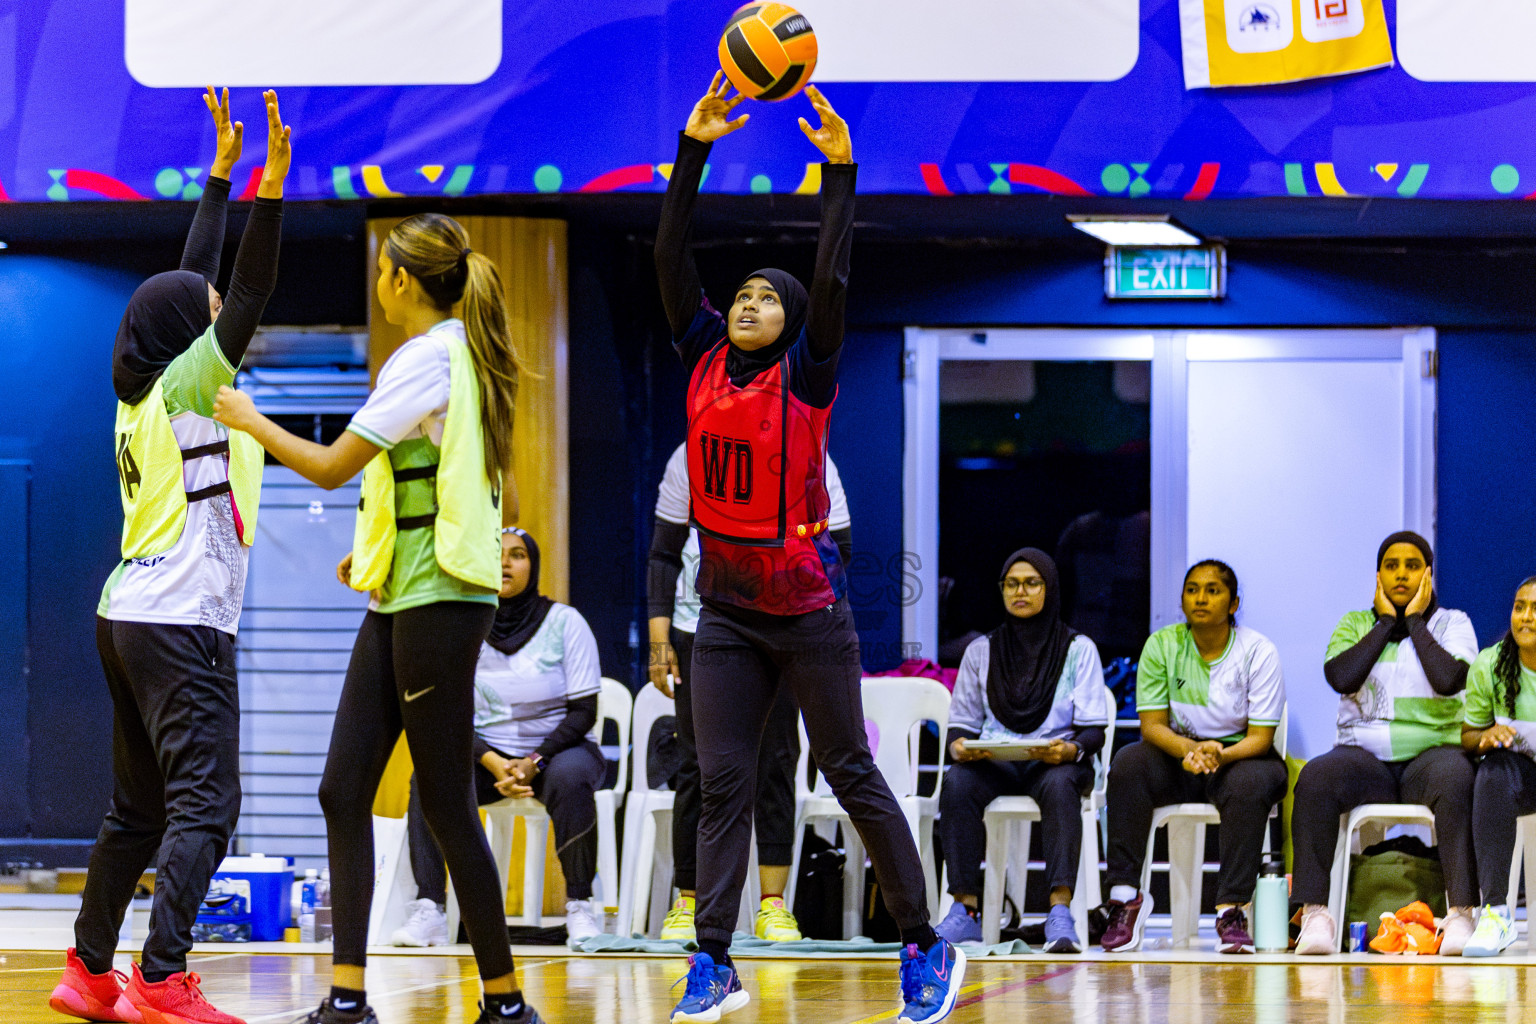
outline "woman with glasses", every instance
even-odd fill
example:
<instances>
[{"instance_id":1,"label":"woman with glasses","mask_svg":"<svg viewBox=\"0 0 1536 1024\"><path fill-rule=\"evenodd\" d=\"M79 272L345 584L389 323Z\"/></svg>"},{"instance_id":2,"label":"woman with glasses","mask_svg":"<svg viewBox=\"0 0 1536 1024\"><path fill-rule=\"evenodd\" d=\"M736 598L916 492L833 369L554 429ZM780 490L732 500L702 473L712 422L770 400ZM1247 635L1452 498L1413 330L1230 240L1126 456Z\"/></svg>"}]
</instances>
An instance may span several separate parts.
<instances>
[{"instance_id":1,"label":"woman with glasses","mask_svg":"<svg viewBox=\"0 0 1536 1024\"><path fill-rule=\"evenodd\" d=\"M1243 906L1252 901L1269 814L1286 793L1287 771L1273 744L1285 701L1281 664L1273 642L1235 619L1240 601L1237 576L1224 562L1205 559L1186 572L1182 595L1183 623L1167 626L1148 638L1137 670L1137 707L1142 739L1121 749L1113 759L1108 784L1108 923L1101 943L1105 951L1137 950L1153 903L1150 893L1138 891L1155 809L1183 802L1214 803L1221 815L1216 901L1218 949L1227 954L1254 952Z\"/></svg>"},{"instance_id":2,"label":"woman with glasses","mask_svg":"<svg viewBox=\"0 0 1536 1024\"><path fill-rule=\"evenodd\" d=\"M1055 561L1039 549L1027 548L1012 553L1005 563L999 585L1008 617L1003 625L972 642L965 651L952 698L948 742L952 760L941 796L940 832L954 904L934 931L952 943L983 941L979 912L986 839L983 816L987 805L1000 796L1027 795L1039 803L1051 907L1045 923L1046 952L1081 952L1069 907L1077 874L1082 836L1080 800L1093 784L1092 756L1103 747L1109 711L1099 654L1093 640L1070 629L1060 618L1060 589ZM1015 740L1047 741L999 759L989 750L972 749L972 743Z\"/></svg>"}]
</instances>

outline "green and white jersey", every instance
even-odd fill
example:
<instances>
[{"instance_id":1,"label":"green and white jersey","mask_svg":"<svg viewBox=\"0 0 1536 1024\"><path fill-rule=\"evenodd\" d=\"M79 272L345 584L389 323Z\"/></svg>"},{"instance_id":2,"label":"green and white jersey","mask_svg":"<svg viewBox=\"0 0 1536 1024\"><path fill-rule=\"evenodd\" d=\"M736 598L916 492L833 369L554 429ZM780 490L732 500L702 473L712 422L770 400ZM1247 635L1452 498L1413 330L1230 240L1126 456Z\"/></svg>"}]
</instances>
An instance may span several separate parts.
<instances>
[{"instance_id":1,"label":"green and white jersey","mask_svg":"<svg viewBox=\"0 0 1536 1024\"><path fill-rule=\"evenodd\" d=\"M512 656L488 644L482 644L475 679L474 728L481 738L494 748L523 757L535 751L565 718L569 701L601 693L601 678L596 640L588 624L575 608L556 602L532 638ZM586 738L598 742L595 728Z\"/></svg>"},{"instance_id":2,"label":"green and white jersey","mask_svg":"<svg viewBox=\"0 0 1536 1024\"><path fill-rule=\"evenodd\" d=\"M388 452L393 471L438 464L447 415L451 377L447 336L465 341L463 322L453 317L433 326L429 332L408 341L392 354L380 371L373 391L346 429ZM370 603L370 609L386 614L441 601L466 601L497 604L496 592L458 579L443 570L436 557L434 529L421 528L398 531L389 576ZM437 512L435 478L398 481L395 490L397 519Z\"/></svg>"},{"instance_id":3,"label":"green and white jersey","mask_svg":"<svg viewBox=\"0 0 1536 1024\"><path fill-rule=\"evenodd\" d=\"M160 555L120 562L104 585L97 614L110 620L209 626L235 635L241 613L249 550L240 542L230 493L188 504L184 528L175 545ZM233 385L236 369L227 362L211 325L189 348L170 363L161 377L162 394L178 446L183 450L227 440L229 431L210 417L219 386ZM194 458L183 463L183 484L190 492L229 480L228 456Z\"/></svg>"},{"instance_id":4,"label":"green and white jersey","mask_svg":"<svg viewBox=\"0 0 1536 1024\"><path fill-rule=\"evenodd\" d=\"M996 719L987 701L987 681L990 664L990 641L984 636L972 641L965 651L952 695L949 725L975 733L984 741L1067 738L1077 728L1108 725L1110 713L1099 654L1093 640L1079 633L1070 644L1051 709L1039 727L1029 734L1014 733Z\"/></svg>"},{"instance_id":5,"label":"green and white jersey","mask_svg":"<svg viewBox=\"0 0 1536 1024\"><path fill-rule=\"evenodd\" d=\"M1388 643L1360 690L1340 697L1337 721L1337 745L1359 746L1384 761L1407 761L1433 746L1459 746L1464 694L1441 696L1429 684L1411 640ZM1462 611L1440 608L1425 623L1435 641L1454 657L1470 664L1479 652L1471 620ZM1346 612L1328 644L1325 661L1357 645L1377 624L1372 610Z\"/></svg>"},{"instance_id":6,"label":"green and white jersey","mask_svg":"<svg viewBox=\"0 0 1536 1024\"><path fill-rule=\"evenodd\" d=\"M1465 695L1465 723L1472 728L1485 729L1496 723L1510 727L1517 733L1512 749L1529 757L1536 758L1536 673L1521 664L1513 718L1509 717L1503 684L1496 679L1494 672L1499 648L1497 644L1481 651L1471 665Z\"/></svg>"},{"instance_id":7,"label":"green and white jersey","mask_svg":"<svg viewBox=\"0 0 1536 1024\"><path fill-rule=\"evenodd\" d=\"M1170 729L1191 740L1217 740L1229 744L1243 740L1250 726L1278 727L1285 702L1285 686L1278 652L1272 640L1244 625L1233 626L1226 649L1214 662L1207 663L1201 656L1187 624L1181 623L1161 628L1146 640L1137 669L1137 712L1167 710Z\"/></svg>"}]
</instances>

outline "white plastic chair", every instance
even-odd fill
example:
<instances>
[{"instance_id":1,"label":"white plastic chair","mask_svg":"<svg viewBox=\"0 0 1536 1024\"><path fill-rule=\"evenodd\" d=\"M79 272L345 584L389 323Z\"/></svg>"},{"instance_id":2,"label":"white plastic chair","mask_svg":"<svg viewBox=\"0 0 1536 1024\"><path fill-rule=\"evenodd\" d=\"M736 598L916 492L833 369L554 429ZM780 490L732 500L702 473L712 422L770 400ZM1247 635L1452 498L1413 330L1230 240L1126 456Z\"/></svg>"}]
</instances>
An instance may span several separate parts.
<instances>
[{"instance_id":1,"label":"white plastic chair","mask_svg":"<svg viewBox=\"0 0 1536 1024\"><path fill-rule=\"evenodd\" d=\"M675 702L648 683L636 694L632 724L633 767L630 791L625 810L624 846L616 934L630 936L639 922L640 930L649 933L647 918L648 907L659 906L663 915L670 896L672 872L671 830L670 825L675 796L671 790L650 790L647 779L649 736L656 720L675 713Z\"/></svg>"},{"instance_id":2,"label":"white plastic chair","mask_svg":"<svg viewBox=\"0 0 1536 1024\"><path fill-rule=\"evenodd\" d=\"M938 887L933 852L932 833L938 810L942 773L938 773L935 791L929 796L918 796L918 781L921 768L918 750L924 722L937 723L940 749L947 731L950 693L942 684L932 679L908 677L867 677L861 681L864 718L876 727L878 742L873 758L907 819L922 860L927 887L930 915L937 915ZM865 852L861 839L819 771L813 788L807 782L809 743L802 720L800 725L801 753L796 772L797 806L794 853L785 900L792 908L806 825L842 823L845 850L844 885L844 939L860 934L864 893Z\"/></svg>"},{"instance_id":3,"label":"white plastic chair","mask_svg":"<svg viewBox=\"0 0 1536 1024\"><path fill-rule=\"evenodd\" d=\"M1530 925L1536 924L1531 909L1536 906L1536 899L1532 898L1536 891L1536 814L1517 817L1516 841L1512 859L1506 900L1513 918L1513 909L1517 903L1523 863L1527 885L1527 895L1526 899L1528 927L1526 937L1526 949L1529 954L1533 948Z\"/></svg>"},{"instance_id":4,"label":"white plastic chair","mask_svg":"<svg viewBox=\"0 0 1536 1024\"><path fill-rule=\"evenodd\" d=\"M527 831L525 853L522 921L535 927L542 923L545 854L549 821L544 805L531 798L508 799L486 806L486 828L504 892L510 866L514 819L524 817ZM387 944L394 930L404 923L403 905L415 897L415 884L409 861L409 838L403 819L374 819L376 874L368 940L369 944ZM627 778L627 751L632 701L628 689L613 679L603 678L598 700L598 727L600 737L604 721L614 721L620 732L619 775L615 788L596 791L599 868L598 882L605 901L618 892L617 845L617 800L622 796ZM457 935L460 916L457 898L450 877L446 910L449 939ZM399 822L394 827L383 827L383 822Z\"/></svg>"},{"instance_id":5,"label":"white plastic chair","mask_svg":"<svg viewBox=\"0 0 1536 1024\"><path fill-rule=\"evenodd\" d=\"M1022 907L1029 866L1028 856L1033 822L1041 821L1041 807L1029 796L1002 796L987 805L984 816L987 839L981 913L983 941L990 945L1000 941L1002 907L1006 887L1016 893L1015 905ZM1107 777L1114 736L1116 699L1105 685L1105 707L1110 710L1103 751L1095 757L1095 780L1093 788L1081 801L1083 839L1071 905L1076 931L1086 942L1089 909L1099 905L1102 899L1099 870L1099 813L1106 805Z\"/></svg>"},{"instance_id":6,"label":"white plastic chair","mask_svg":"<svg viewBox=\"0 0 1536 1024\"><path fill-rule=\"evenodd\" d=\"M1387 826L1398 825L1420 826L1429 829L1430 845L1437 843L1434 816L1430 808L1421 804L1391 803L1361 804L1340 817L1340 827L1331 874L1329 911L1337 925L1341 942L1347 937L1345 922L1351 853L1358 847L1379 841Z\"/></svg>"},{"instance_id":7,"label":"white plastic chair","mask_svg":"<svg viewBox=\"0 0 1536 1024\"><path fill-rule=\"evenodd\" d=\"M1172 942L1175 947L1187 946L1197 933L1203 886L1206 828L1220 823L1219 810L1211 803L1182 803L1156 808L1149 833L1140 886L1143 893L1149 888L1153 866L1153 849L1157 829L1168 827L1168 862ZM1283 707L1272 745L1283 761L1288 750L1288 701ZM1271 810L1271 819L1279 812Z\"/></svg>"}]
</instances>

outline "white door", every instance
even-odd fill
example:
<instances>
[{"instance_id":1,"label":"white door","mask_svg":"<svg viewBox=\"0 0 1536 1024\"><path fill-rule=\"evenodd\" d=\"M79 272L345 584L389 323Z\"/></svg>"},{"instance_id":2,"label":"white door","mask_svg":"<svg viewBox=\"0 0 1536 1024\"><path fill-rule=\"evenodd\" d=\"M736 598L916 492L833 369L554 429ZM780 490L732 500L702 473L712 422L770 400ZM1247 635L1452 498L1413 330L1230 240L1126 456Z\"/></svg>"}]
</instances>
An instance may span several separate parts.
<instances>
[{"instance_id":1,"label":"white door","mask_svg":"<svg viewBox=\"0 0 1536 1024\"><path fill-rule=\"evenodd\" d=\"M1434 542L1434 333L1432 329L1207 331L991 330L972 332L907 330L906 388L905 535L911 599L904 605L904 641L933 657L937 641L938 373L942 359L1152 359L1152 561L1151 630L1182 620L1178 592L1187 565L1210 556L1230 563L1239 576L1243 599L1241 620L1274 640L1282 656L1291 708L1290 750L1300 757L1315 756L1333 745L1336 698L1322 678L1323 655L1333 627L1346 610L1369 607L1374 555L1381 538L1398 529L1415 529Z\"/></svg>"}]
</instances>

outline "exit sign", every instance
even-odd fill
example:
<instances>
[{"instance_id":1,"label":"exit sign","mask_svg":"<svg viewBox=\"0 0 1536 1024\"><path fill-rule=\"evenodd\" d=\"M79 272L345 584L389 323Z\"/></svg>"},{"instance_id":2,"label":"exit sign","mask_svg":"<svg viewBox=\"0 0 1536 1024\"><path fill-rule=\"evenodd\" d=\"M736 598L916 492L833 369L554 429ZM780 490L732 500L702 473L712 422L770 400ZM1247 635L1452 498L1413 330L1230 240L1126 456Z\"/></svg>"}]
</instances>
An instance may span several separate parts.
<instances>
[{"instance_id":1,"label":"exit sign","mask_svg":"<svg viewBox=\"0 0 1536 1024\"><path fill-rule=\"evenodd\" d=\"M1226 291L1225 249L1220 244L1194 247L1108 247L1105 259L1105 288L1107 297L1113 299L1152 298L1222 298Z\"/></svg>"}]
</instances>

